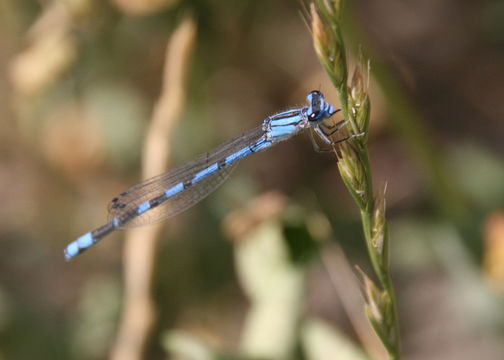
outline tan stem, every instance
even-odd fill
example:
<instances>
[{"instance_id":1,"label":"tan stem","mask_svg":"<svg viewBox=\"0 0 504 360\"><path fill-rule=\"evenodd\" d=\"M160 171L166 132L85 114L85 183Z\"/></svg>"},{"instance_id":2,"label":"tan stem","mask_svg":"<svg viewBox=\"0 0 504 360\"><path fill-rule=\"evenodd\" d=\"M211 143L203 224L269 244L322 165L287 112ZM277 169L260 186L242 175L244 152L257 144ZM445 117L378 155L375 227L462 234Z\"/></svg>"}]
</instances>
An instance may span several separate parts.
<instances>
[{"instance_id":1,"label":"tan stem","mask_svg":"<svg viewBox=\"0 0 504 360\"><path fill-rule=\"evenodd\" d=\"M154 323L155 308L151 295L152 280L154 269L154 258L157 239L161 226L158 225L130 230L127 234L124 252L124 302L117 337L111 353L111 360L138 360L142 359L147 341ZM187 17L178 27L170 38L166 51L162 91L154 109L152 119L145 139L142 157L142 177L145 179L166 171L169 156L168 143L173 126L181 114L185 98L185 90L184 86L191 52L193 48L196 30L196 26L192 18Z\"/></svg>"}]
</instances>

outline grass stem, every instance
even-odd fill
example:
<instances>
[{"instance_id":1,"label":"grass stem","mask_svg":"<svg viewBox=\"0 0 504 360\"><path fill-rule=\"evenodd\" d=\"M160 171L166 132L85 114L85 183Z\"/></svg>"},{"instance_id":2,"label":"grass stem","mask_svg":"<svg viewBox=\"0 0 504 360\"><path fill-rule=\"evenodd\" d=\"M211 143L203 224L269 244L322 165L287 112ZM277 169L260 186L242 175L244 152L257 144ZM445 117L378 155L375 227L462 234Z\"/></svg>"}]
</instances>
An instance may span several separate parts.
<instances>
[{"instance_id":1,"label":"grass stem","mask_svg":"<svg viewBox=\"0 0 504 360\"><path fill-rule=\"evenodd\" d=\"M364 281L364 289L366 296L365 312L373 328L387 350L390 359L400 359L399 330L395 296L389 268L389 236L385 214L385 186L375 195L373 191L372 177L367 146L367 136L371 105L367 91L368 87L362 72L363 67L367 69L367 77L369 77L369 64L365 64L361 54L359 64L354 71L350 85L348 85L348 71L345 46L341 32L342 0L316 0L310 5L311 27L315 50L324 69L333 83L339 98L344 119L348 122L347 130L352 135L364 133L364 136L359 136L341 144L336 153L338 157L338 167L344 183L360 209L363 231L372 266L378 280L378 285L361 271Z\"/></svg>"}]
</instances>

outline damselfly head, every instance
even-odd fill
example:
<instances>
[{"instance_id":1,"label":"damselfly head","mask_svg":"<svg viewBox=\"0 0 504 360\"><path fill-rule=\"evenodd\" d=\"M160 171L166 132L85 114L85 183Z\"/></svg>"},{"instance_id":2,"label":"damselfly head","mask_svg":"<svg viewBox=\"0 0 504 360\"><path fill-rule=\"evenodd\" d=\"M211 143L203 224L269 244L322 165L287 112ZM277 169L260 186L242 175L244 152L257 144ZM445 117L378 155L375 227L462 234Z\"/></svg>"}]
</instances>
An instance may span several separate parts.
<instances>
[{"instance_id":1,"label":"damselfly head","mask_svg":"<svg viewBox=\"0 0 504 360\"><path fill-rule=\"evenodd\" d=\"M307 96L308 107L306 111L307 117L310 122L317 122L322 120L331 116L334 111L334 107L330 104L326 102L324 96L320 91L315 90L310 92Z\"/></svg>"}]
</instances>

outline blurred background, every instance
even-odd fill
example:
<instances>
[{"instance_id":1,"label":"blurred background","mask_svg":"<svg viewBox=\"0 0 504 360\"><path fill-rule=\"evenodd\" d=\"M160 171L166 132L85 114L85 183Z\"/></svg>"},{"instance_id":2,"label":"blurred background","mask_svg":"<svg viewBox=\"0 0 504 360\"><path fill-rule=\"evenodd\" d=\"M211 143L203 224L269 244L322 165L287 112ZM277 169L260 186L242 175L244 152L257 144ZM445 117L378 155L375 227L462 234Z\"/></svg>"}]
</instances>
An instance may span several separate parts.
<instances>
[{"instance_id":1,"label":"blurred background","mask_svg":"<svg viewBox=\"0 0 504 360\"><path fill-rule=\"evenodd\" d=\"M358 211L340 180L334 155L315 153L307 136L301 136L243 161L230 179L210 197L180 216L163 223L147 261L142 305L124 306L133 291L124 278L135 273L135 252L124 258L124 232L118 232L70 263L64 262L62 250L69 241L107 221L107 201L142 178L144 147L153 118L171 118L162 152L170 150L163 167L180 164L257 125L269 114L303 104L308 91L320 88L336 106L335 94L317 61L299 1L66 0L54 1L2 0L0 8L0 359L208 359L217 358L382 359L384 353L364 317L356 265L370 273ZM391 262L398 300L404 359L504 359L503 331L504 255L504 101L504 1L381 1L359 0L346 3L344 32L351 65L359 45L371 62L370 90L372 109L369 146L376 188L387 184L387 206L391 240ZM145 332L137 336L135 322L127 322L129 309L147 309ZM178 74L185 74L175 88L168 83Z\"/></svg>"}]
</instances>

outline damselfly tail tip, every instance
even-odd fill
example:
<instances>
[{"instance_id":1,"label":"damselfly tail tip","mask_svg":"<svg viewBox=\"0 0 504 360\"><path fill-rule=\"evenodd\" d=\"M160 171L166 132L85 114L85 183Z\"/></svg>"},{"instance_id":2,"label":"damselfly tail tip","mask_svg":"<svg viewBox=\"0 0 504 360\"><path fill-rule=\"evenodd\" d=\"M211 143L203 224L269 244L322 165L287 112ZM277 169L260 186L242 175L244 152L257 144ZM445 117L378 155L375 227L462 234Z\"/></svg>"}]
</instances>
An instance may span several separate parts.
<instances>
[{"instance_id":1,"label":"damselfly tail tip","mask_svg":"<svg viewBox=\"0 0 504 360\"><path fill-rule=\"evenodd\" d=\"M71 260L79 253L79 251L74 249L73 245L75 244L74 243L70 244L63 250L65 261L69 262Z\"/></svg>"},{"instance_id":2,"label":"damselfly tail tip","mask_svg":"<svg viewBox=\"0 0 504 360\"><path fill-rule=\"evenodd\" d=\"M81 253L86 249L94 244L95 240L90 231L89 233L84 234L68 245L66 247L64 250L64 255L66 260L68 261Z\"/></svg>"}]
</instances>

